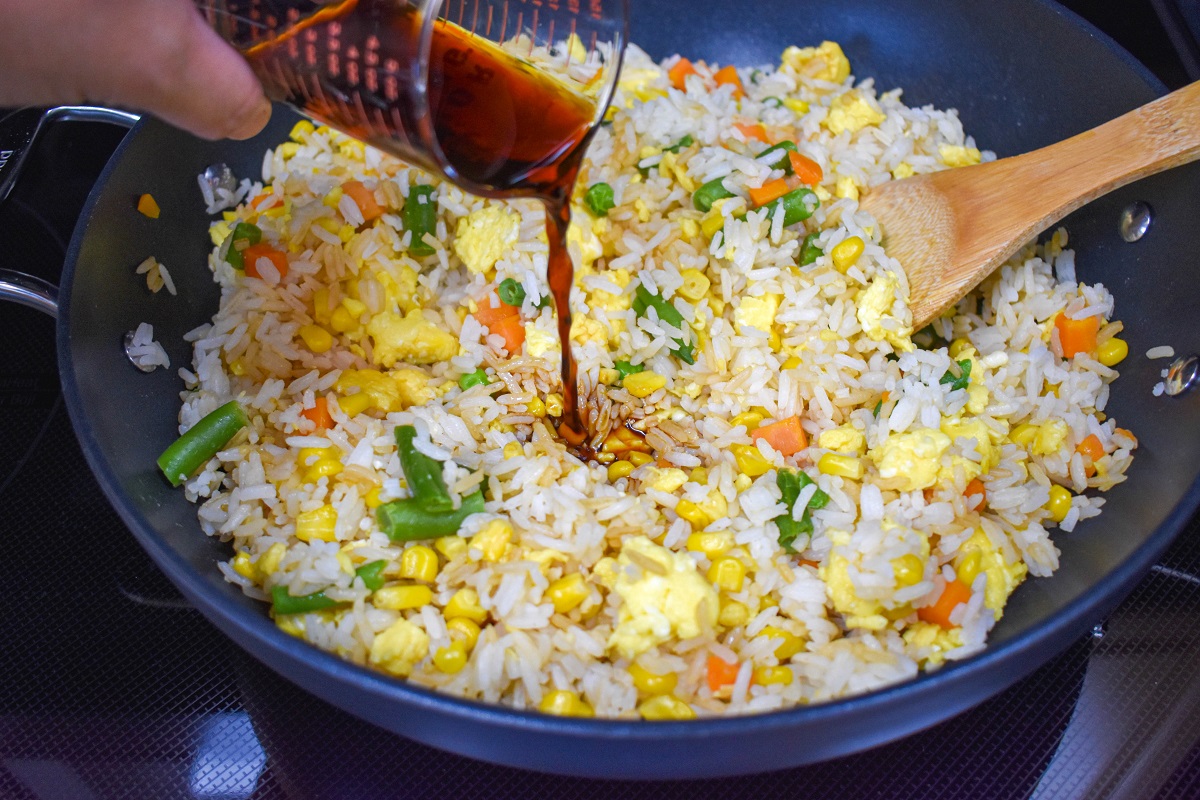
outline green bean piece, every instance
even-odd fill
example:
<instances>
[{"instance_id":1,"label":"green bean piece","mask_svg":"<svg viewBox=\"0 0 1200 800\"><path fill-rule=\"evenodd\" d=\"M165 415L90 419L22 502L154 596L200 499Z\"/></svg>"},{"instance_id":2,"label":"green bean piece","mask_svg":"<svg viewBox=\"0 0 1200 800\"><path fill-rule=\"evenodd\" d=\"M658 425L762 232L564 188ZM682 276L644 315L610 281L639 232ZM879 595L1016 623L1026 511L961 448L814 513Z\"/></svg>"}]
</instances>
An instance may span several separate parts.
<instances>
[{"instance_id":1,"label":"green bean piece","mask_svg":"<svg viewBox=\"0 0 1200 800\"><path fill-rule=\"evenodd\" d=\"M442 476L442 463L418 451L413 444L416 434L415 426L401 425L396 428L394 433L398 448L401 467L414 501L430 512L445 512L453 509L453 504Z\"/></svg>"},{"instance_id":2,"label":"green bean piece","mask_svg":"<svg viewBox=\"0 0 1200 800\"><path fill-rule=\"evenodd\" d=\"M382 559L367 563L357 568L355 571L356 576L360 578L366 588L372 591L380 589L384 584L385 580L382 574L388 563L387 561Z\"/></svg>"},{"instance_id":3,"label":"green bean piece","mask_svg":"<svg viewBox=\"0 0 1200 800\"><path fill-rule=\"evenodd\" d=\"M158 457L157 463L167 480L174 486L178 486L225 446L249 422L245 412L237 401L230 401L208 414L174 442Z\"/></svg>"},{"instance_id":4,"label":"green bean piece","mask_svg":"<svg viewBox=\"0 0 1200 800\"><path fill-rule=\"evenodd\" d=\"M762 151L755 159L761 160L766 156L773 154L777 154L777 156L766 162L772 169L783 169L786 174L793 174L794 170L787 152L797 152L797 147L793 141L786 140L778 143Z\"/></svg>"},{"instance_id":5,"label":"green bean piece","mask_svg":"<svg viewBox=\"0 0 1200 800\"><path fill-rule=\"evenodd\" d=\"M696 209L703 212L710 211L714 203L718 200L735 196L734 192L728 190L723 184L724 178L717 178L702 185L693 193L693 204Z\"/></svg>"},{"instance_id":6,"label":"green bean piece","mask_svg":"<svg viewBox=\"0 0 1200 800\"><path fill-rule=\"evenodd\" d=\"M762 102L764 106L775 108L782 106L782 101L779 97L773 96L765 97Z\"/></svg>"},{"instance_id":7,"label":"green bean piece","mask_svg":"<svg viewBox=\"0 0 1200 800\"><path fill-rule=\"evenodd\" d=\"M242 252L245 248L259 243L262 238L262 230L251 223L239 222L234 227L229 237L229 246L226 251L225 260L234 268L240 271L244 271L244 260Z\"/></svg>"},{"instance_id":8,"label":"green bean piece","mask_svg":"<svg viewBox=\"0 0 1200 800\"><path fill-rule=\"evenodd\" d=\"M490 382L484 368L479 368L473 372L465 374L459 378L458 384L463 391L477 385L486 385Z\"/></svg>"},{"instance_id":9,"label":"green bean piece","mask_svg":"<svg viewBox=\"0 0 1200 800\"><path fill-rule=\"evenodd\" d=\"M689 133L673 145L663 148L663 152L677 153L682 149L691 146L694 142L693 138Z\"/></svg>"},{"instance_id":10,"label":"green bean piece","mask_svg":"<svg viewBox=\"0 0 1200 800\"><path fill-rule=\"evenodd\" d=\"M767 210L767 220L772 219L776 209L780 204L785 208L784 227L788 227L804 220L811 216L820 206L820 202L817 196L812 190L805 188L798 188L762 207Z\"/></svg>"},{"instance_id":11,"label":"green bean piece","mask_svg":"<svg viewBox=\"0 0 1200 800\"><path fill-rule=\"evenodd\" d=\"M501 301L509 305L520 308L525 299L526 293L524 288L519 282L512 278L506 278L500 282L497 291L498 295Z\"/></svg>"},{"instance_id":12,"label":"green bean piece","mask_svg":"<svg viewBox=\"0 0 1200 800\"><path fill-rule=\"evenodd\" d=\"M404 228L412 233L408 251L415 256L431 256L435 251L432 246L423 241L423 236L427 233L434 233L436 229L436 205L432 198L434 187L430 185L418 184L411 187L409 195L401 213Z\"/></svg>"},{"instance_id":13,"label":"green bean piece","mask_svg":"<svg viewBox=\"0 0 1200 800\"><path fill-rule=\"evenodd\" d=\"M323 591L297 596L290 595L286 586L276 585L271 590L273 610L276 615L288 615L318 611L337 605L335 601L327 597Z\"/></svg>"},{"instance_id":14,"label":"green bean piece","mask_svg":"<svg viewBox=\"0 0 1200 800\"><path fill-rule=\"evenodd\" d=\"M614 363L614 367L618 373L619 379L622 380L629 375L643 372L645 368L645 364L632 364L630 361L620 360Z\"/></svg>"},{"instance_id":15,"label":"green bean piece","mask_svg":"<svg viewBox=\"0 0 1200 800\"><path fill-rule=\"evenodd\" d=\"M639 285L636 289L632 307L638 316L646 316L647 309L654 307L659 319L676 328L683 329L685 325L682 315L673 305L662 299L660 295L651 293L644 286ZM681 360L689 364L695 364L694 347L680 339L675 339L676 347L669 351Z\"/></svg>"},{"instance_id":16,"label":"green bean piece","mask_svg":"<svg viewBox=\"0 0 1200 800\"><path fill-rule=\"evenodd\" d=\"M584 202L593 215L598 217L607 216L608 211L615 207L615 197L613 189L608 183L599 182L590 186L584 196Z\"/></svg>"},{"instance_id":17,"label":"green bean piece","mask_svg":"<svg viewBox=\"0 0 1200 800\"><path fill-rule=\"evenodd\" d=\"M804 240L801 249L799 261L799 266L806 266L813 263L825 253L816 243L819 233L810 233Z\"/></svg>"},{"instance_id":18,"label":"green bean piece","mask_svg":"<svg viewBox=\"0 0 1200 800\"><path fill-rule=\"evenodd\" d=\"M464 520L472 514L481 513L485 510L482 492L477 491L464 499L460 509L444 512L430 511L412 498L399 499L382 505L377 509L377 518L381 528L392 541L410 541L434 538L456 534Z\"/></svg>"}]
</instances>

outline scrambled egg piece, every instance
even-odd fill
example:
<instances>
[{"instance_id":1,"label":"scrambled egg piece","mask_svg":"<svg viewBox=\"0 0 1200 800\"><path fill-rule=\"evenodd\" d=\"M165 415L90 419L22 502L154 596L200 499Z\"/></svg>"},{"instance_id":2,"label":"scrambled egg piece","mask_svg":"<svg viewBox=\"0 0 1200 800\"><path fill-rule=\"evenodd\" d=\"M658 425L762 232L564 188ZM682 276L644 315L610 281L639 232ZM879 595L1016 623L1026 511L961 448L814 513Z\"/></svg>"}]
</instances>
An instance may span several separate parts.
<instances>
[{"instance_id":1,"label":"scrambled egg piece","mask_svg":"<svg viewBox=\"0 0 1200 800\"><path fill-rule=\"evenodd\" d=\"M386 305L390 307L393 303L406 313L418 307L416 300L419 296L417 271L406 265L399 268L396 275L380 270L375 273L376 279L384 289Z\"/></svg>"},{"instance_id":2,"label":"scrambled egg piece","mask_svg":"<svg viewBox=\"0 0 1200 800\"><path fill-rule=\"evenodd\" d=\"M1070 431L1065 421L1057 420L1049 420L1041 425L1031 444L1031 452L1035 455L1048 455L1058 452Z\"/></svg>"},{"instance_id":3,"label":"scrambled egg piece","mask_svg":"<svg viewBox=\"0 0 1200 800\"><path fill-rule=\"evenodd\" d=\"M715 626L719 608L719 596L716 590L699 572L695 562L689 557L656 545L643 535L625 541L615 565L610 565L609 578L612 588L622 599L617 626L607 643L623 657L631 659L674 636L683 639L696 637Z\"/></svg>"},{"instance_id":4,"label":"scrambled egg piece","mask_svg":"<svg viewBox=\"0 0 1200 800\"><path fill-rule=\"evenodd\" d=\"M626 94L626 107L632 107L634 97L644 102L656 96L661 96L665 94L662 90L649 88L650 84L657 82L663 74L662 70L656 66L630 66L627 62L619 74L618 89Z\"/></svg>"},{"instance_id":5,"label":"scrambled egg piece","mask_svg":"<svg viewBox=\"0 0 1200 800\"><path fill-rule=\"evenodd\" d=\"M427 655L429 647L429 635L416 625L404 619L399 619L388 628L376 635L371 645L369 659L370 663L394 675L403 677L408 675L416 664Z\"/></svg>"},{"instance_id":6,"label":"scrambled egg piece","mask_svg":"<svg viewBox=\"0 0 1200 800\"><path fill-rule=\"evenodd\" d=\"M845 424L825 431L817 437L817 443L819 447L842 453L856 453L861 455L866 449L866 439L864 433L849 424Z\"/></svg>"},{"instance_id":7,"label":"scrambled egg piece","mask_svg":"<svg viewBox=\"0 0 1200 800\"><path fill-rule=\"evenodd\" d=\"M414 309L404 316L391 312L384 312L373 317L367 327L367 334L374 340L373 360L375 364L390 368L398 361L402 360L415 364L430 364L451 359L458 351L458 339L434 323L427 320L419 309Z\"/></svg>"},{"instance_id":8,"label":"scrambled egg piece","mask_svg":"<svg viewBox=\"0 0 1200 800\"><path fill-rule=\"evenodd\" d=\"M906 162L900 162L892 171L892 177L897 180L903 179L911 176L915 174L914 168Z\"/></svg>"},{"instance_id":9,"label":"scrambled egg piece","mask_svg":"<svg viewBox=\"0 0 1200 800\"><path fill-rule=\"evenodd\" d=\"M914 348L910 338L912 334L911 326L900 326L892 330L882 324L885 317L895 319L891 314L899 281L894 272L889 271L871 281L867 288L859 292L856 298L856 314L860 324L868 337L874 341L886 340L899 352L911 352Z\"/></svg>"},{"instance_id":10,"label":"scrambled egg piece","mask_svg":"<svg viewBox=\"0 0 1200 800\"><path fill-rule=\"evenodd\" d=\"M981 556L981 570L987 574L987 584L984 597L985 606L993 611L998 621L1002 616L1004 606L1008 598L1019 584L1025 579L1028 570L1026 564L1021 561L1011 565L1006 562L1002 553L993 546L983 529L979 528L961 547L960 551L965 554L977 550Z\"/></svg>"},{"instance_id":11,"label":"scrambled egg piece","mask_svg":"<svg viewBox=\"0 0 1200 800\"><path fill-rule=\"evenodd\" d=\"M849 62L838 42L824 41L817 47L798 48L793 46L785 49L782 55L783 64L790 66L799 74L815 79L837 83L844 81L850 75L851 69Z\"/></svg>"},{"instance_id":12,"label":"scrambled egg piece","mask_svg":"<svg viewBox=\"0 0 1200 800\"><path fill-rule=\"evenodd\" d=\"M559 350L559 342L556 334L547 333L535 325L527 325L526 330L526 345L529 355L535 357L540 357L549 352Z\"/></svg>"},{"instance_id":13,"label":"scrambled egg piece","mask_svg":"<svg viewBox=\"0 0 1200 800\"><path fill-rule=\"evenodd\" d=\"M489 205L480 210L472 212L458 222L456 236L452 246L455 253L472 273L482 274L491 270L499 259L517 243L519 236L520 218L518 214L502 207Z\"/></svg>"},{"instance_id":14,"label":"scrambled egg piece","mask_svg":"<svg viewBox=\"0 0 1200 800\"><path fill-rule=\"evenodd\" d=\"M963 167L978 164L981 160L981 153L979 149L956 145L941 144L939 148L939 154L943 162L950 167Z\"/></svg>"},{"instance_id":15,"label":"scrambled egg piece","mask_svg":"<svg viewBox=\"0 0 1200 800\"><path fill-rule=\"evenodd\" d=\"M646 466L640 474L642 486L667 493L672 493L678 490L688 479L687 475L683 470L676 468L661 468L653 466Z\"/></svg>"},{"instance_id":16,"label":"scrambled egg piece","mask_svg":"<svg viewBox=\"0 0 1200 800\"><path fill-rule=\"evenodd\" d=\"M743 333L745 328L755 328L761 331L769 333L780 304L780 295L767 294L760 297L743 297L734 313L734 322L739 333Z\"/></svg>"},{"instance_id":17,"label":"scrambled egg piece","mask_svg":"<svg viewBox=\"0 0 1200 800\"><path fill-rule=\"evenodd\" d=\"M844 616L848 628L861 628L869 630L881 630L887 626L887 620L882 614L883 607L879 602L860 598L855 594L849 572L850 563L846 557L837 553L832 553L819 571L820 576L826 583L828 596L835 610Z\"/></svg>"},{"instance_id":18,"label":"scrambled egg piece","mask_svg":"<svg viewBox=\"0 0 1200 800\"><path fill-rule=\"evenodd\" d=\"M979 463L965 459L955 458L955 465L961 466L968 480L990 471L1000 460L999 437L983 422L977 419L965 420L954 418L946 418L941 425L941 430L953 442L957 437L973 438L976 443L976 452L982 457ZM944 479L949 479L954 467L942 474Z\"/></svg>"},{"instance_id":19,"label":"scrambled egg piece","mask_svg":"<svg viewBox=\"0 0 1200 800\"><path fill-rule=\"evenodd\" d=\"M567 232L567 244L573 260L580 274L586 273L595 261L603 255L604 251L603 245L598 237L593 225L581 226L574 220L591 218L587 211L577 208L572 215L572 219Z\"/></svg>"},{"instance_id":20,"label":"scrambled egg piece","mask_svg":"<svg viewBox=\"0 0 1200 800\"><path fill-rule=\"evenodd\" d=\"M632 297L627 293L616 294L600 289L588 292L588 305L594 309L603 309L607 311L622 311L627 310L631 307ZM606 270L602 275L614 284L623 288L627 287L632 278L631 272L623 268Z\"/></svg>"},{"instance_id":21,"label":"scrambled egg piece","mask_svg":"<svg viewBox=\"0 0 1200 800\"><path fill-rule=\"evenodd\" d=\"M826 118L821 124L836 136L844 132L855 133L870 125L877 125L886 119L886 115L875 108L858 92L849 92L835 99Z\"/></svg>"},{"instance_id":22,"label":"scrambled egg piece","mask_svg":"<svg viewBox=\"0 0 1200 800\"><path fill-rule=\"evenodd\" d=\"M603 345L608 345L608 336L606 328L601 322L582 315L578 314L573 316L572 324L570 332L570 339L580 343L593 342Z\"/></svg>"},{"instance_id":23,"label":"scrambled egg piece","mask_svg":"<svg viewBox=\"0 0 1200 800\"><path fill-rule=\"evenodd\" d=\"M956 627L947 630L936 624L918 621L905 628L902 637L909 646L917 648L930 649L924 660L927 665L938 666L944 662L946 652L962 645L961 628Z\"/></svg>"},{"instance_id":24,"label":"scrambled egg piece","mask_svg":"<svg viewBox=\"0 0 1200 800\"><path fill-rule=\"evenodd\" d=\"M939 430L923 429L908 433L892 435L870 454L878 467L881 477L888 479L899 479L901 491L912 491L929 487L936 483L940 469L940 458L950 446L952 440Z\"/></svg>"},{"instance_id":25,"label":"scrambled egg piece","mask_svg":"<svg viewBox=\"0 0 1200 800\"><path fill-rule=\"evenodd\" d=\"M355 370L347 370L342 373L335 387L340 394L348 394L349 389L357 387L371 399L372 406L386 413L398 411L413 405L421 405L432 400L435 394L425 373L419 370L410 368L391 369L387 375L375 369Z\"/></svg>"},{"instance_id":26,"label":"scrambled egg piece","mask_svg":"<svg viewBox=\"0 0 1200 800\"><path fill-rule=\"evenodd\" d=\"M835 187L835 195L840 198L858 200L860 195L858 184L850 177L846 176L838 177Z\"/></svg>"}]
</instances>

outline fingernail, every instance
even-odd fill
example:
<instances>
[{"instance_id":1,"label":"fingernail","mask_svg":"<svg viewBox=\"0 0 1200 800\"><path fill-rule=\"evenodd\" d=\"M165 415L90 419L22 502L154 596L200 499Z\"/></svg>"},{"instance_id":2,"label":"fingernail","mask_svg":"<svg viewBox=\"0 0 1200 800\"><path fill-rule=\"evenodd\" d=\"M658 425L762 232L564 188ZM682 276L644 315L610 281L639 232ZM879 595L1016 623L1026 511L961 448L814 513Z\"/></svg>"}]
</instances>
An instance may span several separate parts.
<instances>
[{"instance_id":1,"label":"fingernail","mask_svg":"<svg viewBox=\"0 0 1200 800\"><path fill-rule=\"evenodd\" d=\"M268 122L272 113L272 107L269 100L263 98L253 111L237 123L228 135L228 139L243 140L251 138L261 132Z\"/></svg>"}]
</instances>

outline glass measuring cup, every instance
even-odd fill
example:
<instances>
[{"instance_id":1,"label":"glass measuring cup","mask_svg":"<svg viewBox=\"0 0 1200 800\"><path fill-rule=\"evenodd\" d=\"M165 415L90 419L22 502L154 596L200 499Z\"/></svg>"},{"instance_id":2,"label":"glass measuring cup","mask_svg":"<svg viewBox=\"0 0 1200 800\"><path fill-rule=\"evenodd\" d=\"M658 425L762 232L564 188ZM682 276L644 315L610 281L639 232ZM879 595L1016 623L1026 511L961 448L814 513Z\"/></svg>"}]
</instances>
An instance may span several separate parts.
<instances>
[{"instance_id":1,"label":"glass measuring cup","mask_svg":"<svg viewBox=\"0 0 1200 800\"><path fill-rule=\"evenodd\" d=\"M212 27L246 56L273 99L284 101L314 118L417 165L441 173L468 191L485 196L550 195L562 184L563 155L581 145L602 118L614 88L627 35L628 0L234 0L197 0L197 5Z\"/></svg>"}]
</instances>

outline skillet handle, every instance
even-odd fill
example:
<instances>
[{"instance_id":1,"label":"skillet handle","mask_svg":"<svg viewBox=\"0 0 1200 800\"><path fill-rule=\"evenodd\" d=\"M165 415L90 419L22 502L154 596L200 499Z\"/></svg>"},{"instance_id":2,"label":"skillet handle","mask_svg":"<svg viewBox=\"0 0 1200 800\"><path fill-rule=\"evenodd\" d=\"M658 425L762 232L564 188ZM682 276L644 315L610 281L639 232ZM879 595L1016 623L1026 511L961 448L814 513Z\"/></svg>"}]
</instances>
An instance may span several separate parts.
<instances>
[{"instance_id":1,"label":"skillet handle","mask_svg":"<svg viewBox=\"0 0 1200 800\"><path fill-rule=\"evenodd\" d=\"M15 111L0 120L0 205L8 197L16 183L27 156L40 134L48 123L59 121L89 121L106 122L127 128L131 127L140 119L137 114L119 110L87 106L60 106L47 109L27 108ZM57 316L58 287L39 278L12 270L0 269L0 300L7 300L39 310L51 316Z\"/></svg>"}]
</instances>

